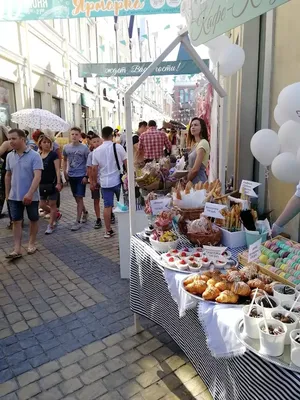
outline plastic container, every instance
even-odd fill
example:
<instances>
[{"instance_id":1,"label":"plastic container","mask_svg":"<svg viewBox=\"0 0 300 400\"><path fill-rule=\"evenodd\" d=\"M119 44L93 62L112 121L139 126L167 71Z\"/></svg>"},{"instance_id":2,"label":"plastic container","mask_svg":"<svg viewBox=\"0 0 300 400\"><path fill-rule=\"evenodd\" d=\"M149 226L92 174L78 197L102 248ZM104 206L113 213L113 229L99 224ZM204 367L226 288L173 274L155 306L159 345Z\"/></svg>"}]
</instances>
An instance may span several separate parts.
<instances>
[{"instance_id":1,"label":"plastic container","mask_svg":"<svg viewBox=\"0 0 300 400\"><path fill-rule=\"evenodd\" d=\"M220 229L222 233L222 241L221 239L222 244L226 247L232 248L243 247L246 245L246 240L245 231L229 232L229 231L225 229L220 227Z\"/></svg>"},{"instance_id":2,"label":"plastic container","mask_svg":"<svg viewBox=\"0 0 300 400\"><path fill-rule=\"evenodd\" d=\"M291 359L292 363L298 367L300 367L300 343L299 343L296 341L295 340L296 336L300 334L300 329L296 329L290 332L291 350Z\"/></svg>"},{"instance_id":3,"label":"plastic container","mask_svg":"<svg viewBox=\"0 0 300 400\"><path fill-rule=\"evenodd\" d=\"M280 301L295 300L295 298L296 290L292 287L287 285L281 284L277 284L273 286L273 297L274 297ZM288 288L294 293L290 294L286 294L282 293L277 289L281 289L286 286L288 286Z\"/></svg>"},{"instance_id":4,"label":"plastic container","mask_svg":"<svg viewBox=\"0 0 300 400\"><path fill-rule=\"evenodd\" d=\"M259 330L258 325L259 327L259 322L263 320L263 316L260 318L256 318L248 316L248 313L250 305L247 305L243 307L243 314L244 326L245 332L247 336L253 339L259 339ZM256 309L262 314L261 308L253 304L252 309Z\"/></svg>"},{"instance_id":5,"label":"plastic container","mask_svg":"<svg viewBox=\"0 0 300 400\"><path fill-rule=\"evenodd\" d=\"M294 303L294 300L286 300L281 302L281 308L282 308L286 311L290 311L291 308ZM300 302L297 302L294 307L292 312L298 316L300 319Z\"/></svg>"},{"instance_id":6,"label":"plastic container","mask_svg":"<svg viewBox=\"0 0 300 400\"><path fill-rule=\"evenodd\" d=\"M293 313L289 313L290 317L295 321L292 323L282 323L286 326L287 330L287 333L285 339L285 344L289 345L291 343L290 340L290 332L294 330L298 327L298 324L299 320L297 315ZM288 311L285 312L281 310L277 310L279 311L272 311L271 315L271 319L277 320L273 317L277 314L280 313L285 315L288 314Z\"/></svg>"},{"instance_id":7,"label":"plastic container","mask_svg":"<svg viewBox=\"0 0 300 400\"><path fill-rule=\"evenodd\" d=\"M150 235L149 241L150 239L150 244L152 245L153 249L161 253L166 253L170 250L172 249L176 249L178 245L179 241L180 240L178 240L171 242L160 242L156 240L153 240L151 236Z\"/></svg>"},{"instance_id":8,"label":"plastic container","mask_svg":"<svg viewBox=\"0 0 300 400\"><path fill-rule=\"evenodd\" d=\"M272 335L268 332L264 332L263 330L265 326L265 320L259 322L260 349L260 353L271 356L279 356L283 354L284 350L284 346L286 333L287 329L285 325L279 321L272 319L268 319L266 320L268 327L281 327L284 333L277 335Z\"/></svg>"},{"instance_id":9,"label":"plastic container","mask_svg":"<svg viewBox=\"0 0 300 400\"><path fill-rule=\"evenodd\" d=\"M260 234L258 231L245 231L246 240L246 244L249 249L250 244L251 245L260 239L262 239L262 243L264 243L267 239L267 232L265 233Z\"/></svg>"},{"instance_id":10,"label":"plastic container","mask_svg":"<svg viewBox=\"0 0 300 400\"><path fill-rule=\"evenodd\" d=\"M277 311L281 309L281 305L280 301L272 296L268 296L269 299L273 300L276 304L276 306L268 308L269 307L264 307L265 316L270 319L272 311ZM259 296L255 298L255 304L260 307L261 307L260 302L261 299L267 297L265 296Z\"/></svg>"}]
</instances>

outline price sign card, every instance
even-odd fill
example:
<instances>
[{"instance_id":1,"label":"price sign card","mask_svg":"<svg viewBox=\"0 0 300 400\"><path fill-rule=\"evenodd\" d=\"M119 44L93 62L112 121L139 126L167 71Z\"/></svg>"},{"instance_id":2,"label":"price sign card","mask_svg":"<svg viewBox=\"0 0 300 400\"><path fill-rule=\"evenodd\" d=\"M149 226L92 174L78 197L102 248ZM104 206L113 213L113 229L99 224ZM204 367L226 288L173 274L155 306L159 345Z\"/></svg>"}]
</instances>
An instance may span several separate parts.
<instances>
[{"instance_id":1,"label":"price sign card","mask_svg":"<svg viewBox=\"0 0 300 400\"><path fill-rule=\"evenodd\" d=\"M213 203L207 203L206 202L205 207L203 214L204 215L208 217L211 217L219 219L224 219L224 218L220 212L223 209L227 207L224 205L217 204Z\"/></svg>"},{"instance_id":2,"label":"price sign card","mask_svg":"<svg viewBox=\"0 0 300 400\"><path fill-rule=\"evenodd\" d=\"M249 246L248 255L248 262L251 262L256 260L260 257L261 253L261 247L262 239L260 239L254 243L253 244Z\"/></svg>"},{"instance_id":3,"label":"price sign card","mask_svg":"<svg viewBox=\"0 0 300 400\"><path fill-rule=\"evenodd\" d=\"M253 182L254 181L243 180L241 184L239 192L244 194L250 197L254 197L256 198L258 197L256 193L252 190L261 185L261 183Z\"/></svg>"},{"instance_id":4,"label":"price sign card","mask_svg":"<svg viewBox=\"0 0 300 400\"><path fill-rule=\"evenodd\" d=\"M151 200L150 203L153 215L157 215L161 212L169 210L169 207L171 199L166 197L155 200Z\"/></svg>"},{"instance_id":5,"label":"price sign card","mask_svg":"<svg viewBox=\"0 0 300 400\"><path fill-rule=\"evenodd\" d=\"M203 249L204 251L206 256L211 260L213 261L217 261L224 252L226 251L227 247L208 246L205 246L204 244Z\"/></svg>"}]
</instances>

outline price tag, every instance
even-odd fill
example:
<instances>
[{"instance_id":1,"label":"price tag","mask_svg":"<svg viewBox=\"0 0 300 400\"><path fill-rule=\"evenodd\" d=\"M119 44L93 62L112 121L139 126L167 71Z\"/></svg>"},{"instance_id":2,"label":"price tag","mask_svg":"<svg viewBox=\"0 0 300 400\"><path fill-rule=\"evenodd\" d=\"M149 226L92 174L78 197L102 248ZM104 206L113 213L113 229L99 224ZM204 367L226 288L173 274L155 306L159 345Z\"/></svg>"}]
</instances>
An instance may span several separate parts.
<instances>
[{"instance_id":1,"label":"price tag","mask_svg":"<svg viewBox=\"0 0 300 400\"><path fill-rule=\"evenodd\" d=\"M254 243L253 244L249 246L248 255L248 262L251 262L256 260L260 257L261 253L261 247L262 239L260 239Z\"/></svg>"},{"instance_id":2,"label":"price tag","mask_svg":"<svg viewBox=\"0 0 300 400\"><path fill-rule=\"evenodd\" d=\"M220 212L223 209L227 207L224 205L217 204L213 203L207 203L206 202L205 207L203 214L204 215L208 217L211 217L219 219L224 219L224 218Z\"/></svg>"},{"instance_id":3,"label":"price tag","mask_svg":"<svg viewBox=\"0 0 300 400\"><path fill-rule=\"evenodd\" d=\"M152 211L152 215L157 215L161 212L169 210L169 207L171 199L166 197L155 200L151 200L150 203Z\"/></svg>"},{"instance_id":4,"label":"price tag","mask_svg":"<svg viewBox=\"0 0 300 400\"><path fill-rule=\"evenodd\" d=\"M227 247L208 246L207 246L203 246L204 252L205 250L205 254L210 260L214 261L217 261L222 254L226 251Z\"/></svg>"},{"instance_id":5,"label":"price tag","mask_svg":"<svg viewBox=\"0 0 300 400\"><path fill-rule=\"evenodd\" d=\"M250 197L258 197L256 193L252 190L261 185L261 183L253 182L254 181L243 180L240 187L240 191L239 192L244 194Z\"/></svg>"}]
</instances>

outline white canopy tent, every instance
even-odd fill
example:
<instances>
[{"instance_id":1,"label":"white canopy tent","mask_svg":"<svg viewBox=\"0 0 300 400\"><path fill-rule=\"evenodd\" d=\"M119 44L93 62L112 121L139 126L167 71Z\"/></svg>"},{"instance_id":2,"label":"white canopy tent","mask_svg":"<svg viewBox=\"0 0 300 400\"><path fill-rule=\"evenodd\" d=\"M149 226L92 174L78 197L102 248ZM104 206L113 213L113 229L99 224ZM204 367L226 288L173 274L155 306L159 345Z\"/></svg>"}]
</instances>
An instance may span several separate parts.
<instances>
[{"instance_id":1,"label":"white canopy tent","mask_svg":"<svg viewBox=\"0 0 300 400\"><path fill-rule=\"evenodd\" d=\"M187 29L183 29L178 36L145 71L130 88L126 91L125 96L126 134L127 151L128 159L128 175L129 197L129 213L130 231L131 235L136 233L135 224L136 203L135 198L134 162L133 155L132 128L132 120L131 97L133 94L152 73L155 69L173 50L178 44L182 43L185 49L213 87L214 89L220 97L220 108L219 163L219 178L224 190L225 184L226 150L227 124L227 94L220 84L203 61L189 41Z\"/></svg>"}]
</instances>

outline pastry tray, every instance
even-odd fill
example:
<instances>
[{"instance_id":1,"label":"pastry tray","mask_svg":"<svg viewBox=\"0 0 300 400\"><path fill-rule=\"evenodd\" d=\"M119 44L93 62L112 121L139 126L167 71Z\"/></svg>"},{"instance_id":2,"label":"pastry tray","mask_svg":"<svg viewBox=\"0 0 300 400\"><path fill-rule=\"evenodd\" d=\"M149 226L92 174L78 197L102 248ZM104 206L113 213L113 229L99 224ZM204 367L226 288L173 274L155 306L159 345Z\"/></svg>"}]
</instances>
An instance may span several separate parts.
<instances>
[{"instance_id":1,"label":"pastry tray","mask_svg":"<svg viewBox=\"0 0 300 400\"><path fill-rule=\"evenodd\" d=\"M284 353L280 356L276 357L272 357L264 354L260 352L260 340L250 338L245 334L244 329L244 320L239 320L235 327L235 333L237 337L246 348L265 360L283 368L285 368L295 372L300 373L300 368L293 364L291 361L290 352L291 354L291 345L284 345Z\"/></svg>"}]
</instances>

